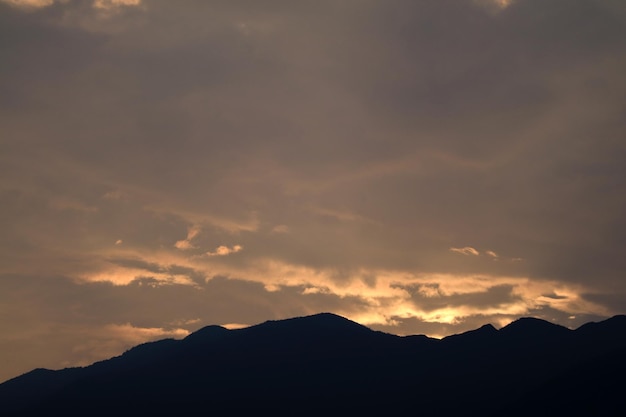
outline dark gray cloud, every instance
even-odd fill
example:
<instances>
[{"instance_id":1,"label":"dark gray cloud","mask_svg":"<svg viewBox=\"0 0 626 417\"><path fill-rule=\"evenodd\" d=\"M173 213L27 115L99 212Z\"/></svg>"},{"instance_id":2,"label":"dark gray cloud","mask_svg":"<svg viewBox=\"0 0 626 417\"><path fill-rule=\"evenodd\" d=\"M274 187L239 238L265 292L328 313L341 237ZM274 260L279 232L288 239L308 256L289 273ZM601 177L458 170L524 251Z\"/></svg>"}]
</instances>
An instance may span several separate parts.
<instances>
[{"instance_id":1,"label":"dark gray cloud","mask_svg":"<svg viewBox=\"0 0 626 417\"><path fill-rule=\"evenodd\" d=\"M0 2L0 126L0 252L4 310L8 311L2 352L30 343L46 328L56 329L59 353L65 340L77 340L93 326L108 330L111 352L135 341L193 329L172 323L198 319L207 323L245 323L328 310L394 332L444 334L533 314L567 324L624 312L626 229L626 155L624 113L626 109L626 8L620 0L513 0L238 2L144 0L140 2L64 1ZM29 357L44 355L31 345ZM42 331L23 334L25 326Z\"/></svg>"}]
</instances>

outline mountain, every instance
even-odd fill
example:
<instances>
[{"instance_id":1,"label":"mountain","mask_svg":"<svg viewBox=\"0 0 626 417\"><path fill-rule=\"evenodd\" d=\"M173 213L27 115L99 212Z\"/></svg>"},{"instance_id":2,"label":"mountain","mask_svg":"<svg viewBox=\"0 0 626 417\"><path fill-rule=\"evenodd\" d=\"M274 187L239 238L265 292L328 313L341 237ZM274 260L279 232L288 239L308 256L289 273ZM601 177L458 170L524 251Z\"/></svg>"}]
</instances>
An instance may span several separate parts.
<instances>
[{"instance_id":1,"label":"mountain","mask_svg":"<svg viewBox=\"0 0 626 417\"><path fill-rule=\"evenodd\" d=\"M492 416L550 415L587 416L618 415L625 409L626 369L626 316L617 316L599 323L589 323L573 331L533 317L520 319L499 330L490 325L439 340L421 336L398 336L373 330L337 315L323 314L266 322L243 329L229 330L219 326L207 326L180 340L167 339L137 346L119 356L84 367L54 371L37 369L0 385L0 416L76 415L246 415L250 413L277 415L385 415L446 416L469 415Z\"/></svg>"}]
</instances>

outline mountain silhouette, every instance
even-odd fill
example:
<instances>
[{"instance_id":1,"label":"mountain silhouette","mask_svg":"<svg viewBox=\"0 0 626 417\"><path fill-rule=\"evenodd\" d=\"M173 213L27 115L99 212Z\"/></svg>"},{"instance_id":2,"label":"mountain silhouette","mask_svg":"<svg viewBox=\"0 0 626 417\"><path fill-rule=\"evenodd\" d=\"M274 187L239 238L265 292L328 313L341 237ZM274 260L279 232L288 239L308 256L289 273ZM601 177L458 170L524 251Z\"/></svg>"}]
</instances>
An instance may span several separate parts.
<instances>
[{"instance_id":1,"label":"mountain silhouette","mask_svg":"<svg viewBox=\"0 0 626 417\"><path fill-rule=\"evenodd\" d=\"M168 339L139 345L119 356L81 368L70 368L56 371L37 369L0 385L0 416L70 415L246 415L253 413L276 415L384 415L447 416L470 415L491 416L554 415L583 416L616 415L623 413L626 363L626 316L617 316L599 323L587 323L574 331L536 318L522 318L498 330L491 325L438 340L421 335L399 336L373 330L335 314L321 314L267 322L233 331L219 326L207 326L180 340Z\"/></svg>"}]
</instances>

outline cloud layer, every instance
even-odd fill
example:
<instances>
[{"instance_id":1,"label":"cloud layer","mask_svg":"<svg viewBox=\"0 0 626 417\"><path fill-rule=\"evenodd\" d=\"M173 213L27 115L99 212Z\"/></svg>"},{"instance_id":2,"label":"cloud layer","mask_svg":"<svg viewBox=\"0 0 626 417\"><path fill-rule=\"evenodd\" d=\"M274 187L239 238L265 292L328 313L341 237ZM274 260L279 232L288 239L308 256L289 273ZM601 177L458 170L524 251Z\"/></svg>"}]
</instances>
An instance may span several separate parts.
<instances>
[{"instance_id":1,"label":"cloud layer","mask_svg":"<svg viewBox=\"0 0 626 417\"><path fill-rule=\"evenodd\" d=\"M240 325L329 310L387 332L441 336L491 322L498 325L529 314L574 327L582 322L626 311L626 180L626 99L626 6L618 0L494 0L257 2L169 1L35 1L1 0L0 39L4 57L0 66L0 284L2 380L39 366L58 367L87 362L118 353L140 341L181 336L206 324Z\"/></svg>"}]
</instances>

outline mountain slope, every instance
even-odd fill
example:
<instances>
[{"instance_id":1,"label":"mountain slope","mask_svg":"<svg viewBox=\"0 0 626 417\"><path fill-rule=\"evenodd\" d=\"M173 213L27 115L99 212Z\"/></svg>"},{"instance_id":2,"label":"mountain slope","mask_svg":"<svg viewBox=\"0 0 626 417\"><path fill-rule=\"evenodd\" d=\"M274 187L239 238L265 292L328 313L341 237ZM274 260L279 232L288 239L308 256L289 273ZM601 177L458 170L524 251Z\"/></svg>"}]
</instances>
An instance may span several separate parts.
<instances>
[{"instance_id":1,"label":"mountain slope","mask_svg":"<svg viewBox=\"0 0 626 417\"><path fill-rule=\"evenodd\" d=\"M626 320L620 315L600 323L586 325L574 331L537 319L521 319L499 330L490 325L439 340L416 336L402 337L375 331L336 315L323 313L317 315L267 322L239 330L230 330L217 326L207 326L181 340L166 340L140 345L115 358L85 367L56 371L36 370L0 385L0 414L5 415L107 415L115 413L146 415L162 414L205 415L217 413L235 415L263 412L282 415L409 413L422 416L475 415L526 415L536 408L550 409L568 406L568 415L585 415L576 410L599 410L593 406L601 397L609 410L618 402L618 390L626 387L624 381L610 389L589 379L612 376L625 366ZM576 397L567 397L563 387L578 393ZM590 393L586 405L584 392Z\"/></svg>"}]
</instances>

